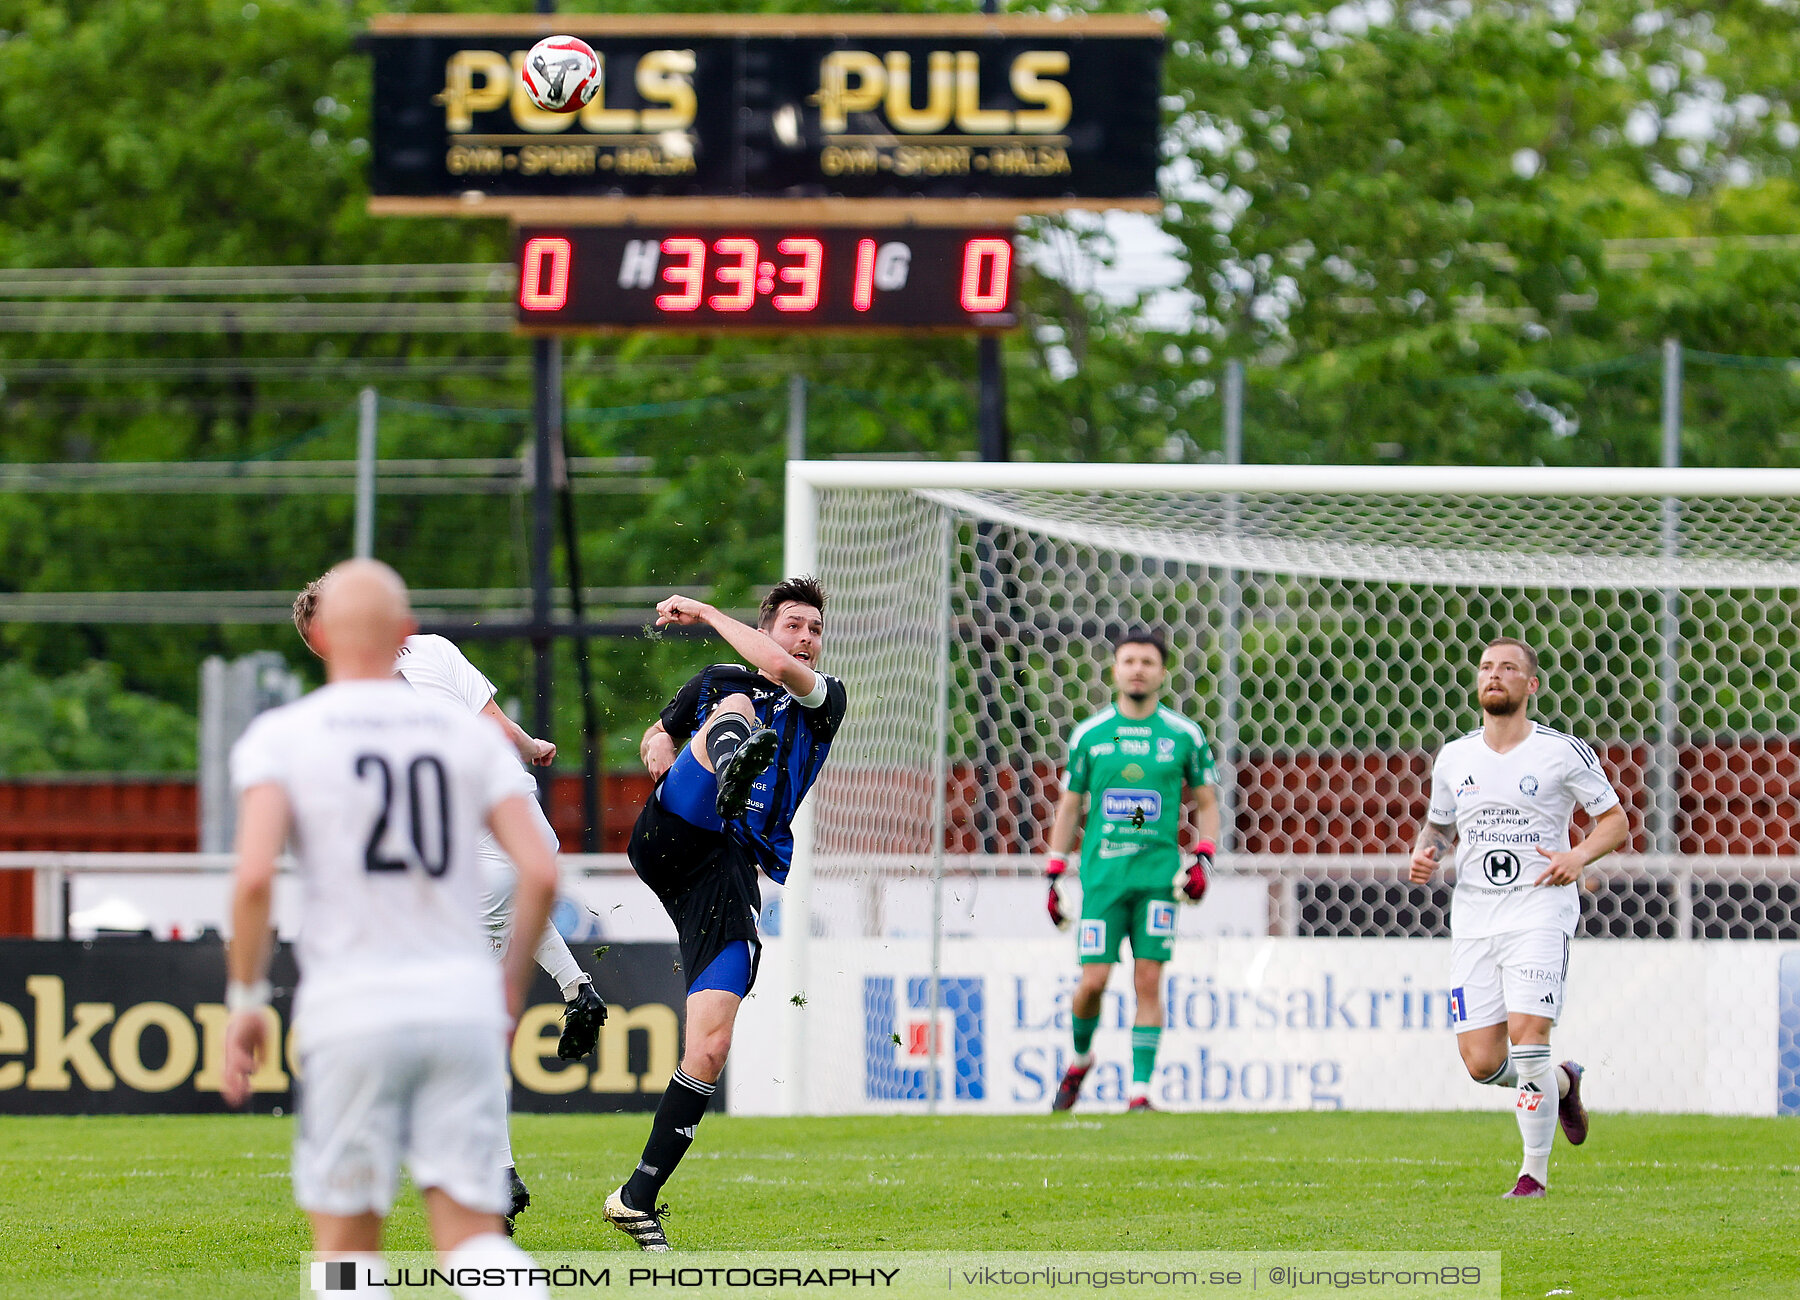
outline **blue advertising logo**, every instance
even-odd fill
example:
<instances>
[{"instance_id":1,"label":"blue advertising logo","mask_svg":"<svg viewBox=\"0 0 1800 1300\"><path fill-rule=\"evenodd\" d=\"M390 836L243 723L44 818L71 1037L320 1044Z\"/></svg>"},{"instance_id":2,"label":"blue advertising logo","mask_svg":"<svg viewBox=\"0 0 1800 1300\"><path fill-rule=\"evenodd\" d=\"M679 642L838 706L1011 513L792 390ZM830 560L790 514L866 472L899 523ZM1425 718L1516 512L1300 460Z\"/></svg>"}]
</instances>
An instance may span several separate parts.
<instances>
[{"instance_id":1,"label":"blue advertising logo","mask_svg":"<svg viewBox=\"0 0 1800 1300\"><path fill-rule=\"evenodd\" d=\"M1778 1015L1777 1115L1800 1115L1800 952L1788 952L1782 958L1779 970Z\"/></svg>"},{"instance_id":2,"label":"blue advertising logo","mask_svg":"<svg viewBox=\"0 0 1800 1300\"><path fill-rule=\"evenodd\" d=\"M921 977L907 979L905 1007L898 1005L895 978L884 976L864 979L865 1033L865 1089L868 1100L928 1101L934 1044L938 1045L937 1058L951 1073L939 1093L960 1100L984 1101L986 1095L985 1004L982 978L947 978L940 981L939 1007L935 1025L930 1012L930 979Z\"/></svg>"},{"instance_id":3,"label":"blue advertising logo","mask_svg":"<svg viewBox=\"0 0 1800 1300\"><path fill-rule=\"evenodd\" d=\"M1159 820L1161 811L1161 796L1157 791L1126 789L1108 789L1103 796L1103 816L1110 820L1131 820L1141 812L1143 821L1148 822Z\"/></svg>"}]
</instances>

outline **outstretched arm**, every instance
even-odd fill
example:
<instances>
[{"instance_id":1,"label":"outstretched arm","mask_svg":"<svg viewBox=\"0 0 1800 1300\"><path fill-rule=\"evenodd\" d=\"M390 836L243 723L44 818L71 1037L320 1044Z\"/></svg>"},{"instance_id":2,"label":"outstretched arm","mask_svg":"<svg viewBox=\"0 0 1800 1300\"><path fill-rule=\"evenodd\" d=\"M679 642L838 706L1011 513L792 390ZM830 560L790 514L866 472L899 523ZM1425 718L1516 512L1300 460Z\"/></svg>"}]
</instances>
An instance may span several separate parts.
<instances>
[{"instance_id":1,"label":"outstretched arm","mask_svg":"<svg viewBox=\"0 0 1800 1300\"><path fill-rule=\"evenodd\" d=\"M491 697L480 713L497 723L518 752L521 760L531 765L549 766L553 761L556 753L555 743L533 738L501 710L496 701Z\"/></svg>"},{"instance_id":2,"label":"outstretched arm","mask_svg":"<svg viewBox=\"0 0 1800 1300\"><path fill-rule=\"evenodd\" d=\"M710 627L753 667L783 685L791 694L802 697L811 695L817 685L817 675L808 665L790 655L766 634L703 602L677 595L662 601L657 608L657 627L673 624L688 626L703 624Z\"/></svg>"}]
</instances>

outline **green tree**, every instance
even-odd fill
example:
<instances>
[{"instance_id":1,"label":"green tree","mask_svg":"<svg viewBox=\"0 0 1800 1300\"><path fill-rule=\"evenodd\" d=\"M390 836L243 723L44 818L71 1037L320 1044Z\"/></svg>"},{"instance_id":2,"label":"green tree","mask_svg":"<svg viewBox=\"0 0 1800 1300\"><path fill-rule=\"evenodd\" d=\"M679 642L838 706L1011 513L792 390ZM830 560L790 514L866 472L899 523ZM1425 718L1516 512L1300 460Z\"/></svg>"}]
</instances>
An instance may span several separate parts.
<instances>
[{"instance_id":1,"label":"green tree","mask_svg":"<svg viewBox=\"0 0 1800 1300\"><path fill-rule=\"evenodd\" d=\"M52 679L36 675L17 663L0 665L0 696L7 704L0 712L0 777L79 771L193 772L196 757L196 724L193 715L181 707L123 689L118 665L92 662L75 671Z\"/></svg>"}]
</instances>

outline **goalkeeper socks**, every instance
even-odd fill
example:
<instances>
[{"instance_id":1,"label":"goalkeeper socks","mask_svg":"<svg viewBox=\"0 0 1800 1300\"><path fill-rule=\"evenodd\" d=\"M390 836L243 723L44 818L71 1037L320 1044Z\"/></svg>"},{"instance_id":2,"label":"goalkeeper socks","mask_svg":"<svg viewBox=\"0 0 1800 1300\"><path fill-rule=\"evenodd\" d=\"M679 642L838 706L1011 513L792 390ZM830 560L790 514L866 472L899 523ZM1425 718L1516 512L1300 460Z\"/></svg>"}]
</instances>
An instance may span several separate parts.
<instances>
[{"instance_id":1,"label":"goalkeeper socks","mask_svg":"<svg viewBox=\"0 0 1800 1300\"><path fill-rule=\"evenodd\" d=\"M1516 1059L1510 1054L1493 1074L1476 1081L1481 1084L1507 1088L1517 1087L1519 1080Z\"/></svg>"},{"instance_id":2,"label":"goalkeeper socks","mask_svg":"<svg viewBox=\"0 0 1800 1300\"><path fill-rule=\"evenodd\" d=\"M1153 1076L1162 1030L1160 1025L1134 1026L1131 1035L1133 1097L1147 1094L1148 1085ZM1138 1091L1140 1086L1144 1089L1143 1094Z\"/></svg>"},{"instance_id":3,"label":"goalkeeper socks","mask_svg":"<svg viewBox=\"0 0 1800 1300\"><path fill-rule=\"evenodd\" d=\"M1079 1063L1091 1063L1091 1051L1092 1041L1100 1020L1099 1016L1088 1018L1072 1015L1073 1045Z\"/></svg>"},{"instance_id":4,"label":"goalkeeper socks","mask_svg":"<svg viewBox=\"0 0 1800 1300\"><path fill-rule=\"evenodd\" d=\"M458 1279L452 1290L464 1300L549 1300L550 1293L545 1282L530 1280L529 1271L538 1267L534 1260L511 1240L498 1233L485 1233L468 1238L442 1258L444 1270Z\"/></svg>"},{"instance_id":5,"label":"goalkeeper socks","mask_svg":"<svg viewBox=\"0 0 1800 1300\"><path fill-rule=\"evenodd\" d=\"M1550 1047L1546 1044L1514 1046L1512 1054L1519 1076L1519 1089L1515 1115L1523 1142L1524 1156L1521 1173L1531 1175L1541 1184L1548 1186L1548 1164L1558 1121L1556 1068L1550 1061Z\"/></svg>"},{"instance_id":6,"label":"goalkeeper socks","mask_svg":"<svg viewBox=\"0 0 1800 1300\"><path fill-rule=\"evenodd\" d=\"M628 1208L641 1212L652 1212L662 1188L693 1142L697 1127L715 1091L715 1085L698 1080L677 1068L658 1106L650 1135L637 1168L622 1190L623 1199Z\"/></svg>"},{"instance_id":7,"label":"goalkeeper socks","mask_svg":"<svg viewBox=\"0 0 1800 1300\"><path fill-rule=\"evenodd\" d=\"M706 750L714 772L718 772L752 732L752 720L733 712L716 715L707 733Z\"/></svg>"}]
</instances>

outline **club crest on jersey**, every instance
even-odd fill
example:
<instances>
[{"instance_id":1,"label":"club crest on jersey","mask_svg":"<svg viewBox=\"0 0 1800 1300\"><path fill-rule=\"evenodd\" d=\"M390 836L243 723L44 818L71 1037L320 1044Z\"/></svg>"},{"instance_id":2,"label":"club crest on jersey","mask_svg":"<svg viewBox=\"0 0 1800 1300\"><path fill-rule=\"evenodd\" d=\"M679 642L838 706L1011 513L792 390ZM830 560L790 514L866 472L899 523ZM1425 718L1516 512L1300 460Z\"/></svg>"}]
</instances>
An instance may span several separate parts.
<instances>
[{"instance_id":1,"label":"club crest on jersey","mask_svg":"<svg viewBox=\"0 0 1800 1300\"><path fill-rule=\"evenodd\" d=\"M1459 798L1466 795L1479 793L1479 787L1472 774L1465 777L1464 781L1456 789L1455 796Z\"/></svg>"},{"instance_id":2,"label":"club crest on jersey","mask_svg":"<svg viewBox=\"0 0 1800 1300\"><path fill-rule=\"evenodd\" d=\"M1176 741L1169 737L1158 738L1156 745L1156 756L1158 761L1165 762L1174 761Z\"/></svg>"},{"instance_id":3,"label":"club crest on jersey","mask_svg":"<svg viewBox=\"0 0 1800 1300\"><path fill-rule=\"evenodd\" d=\"M1157 791L1126 789L1110 789L1103 794L1103 816L1110 820L1135 821L1140 812L1144 823L1159 820L1161 809L1161 795Z\"/></svg>"},{"instance_id":4,"label":"club crest on jersey","mask_svg":"<svg viewBox=\"0 0 1800 1300\"><path fill-rule=\"evenodd\" d=\"M1520 779L1519 786L1520 793L1527 797L1533 797L1538 793L1539 785L1537 778L1531 774L1526 774Z\"/></svg>"}]
</instances>

